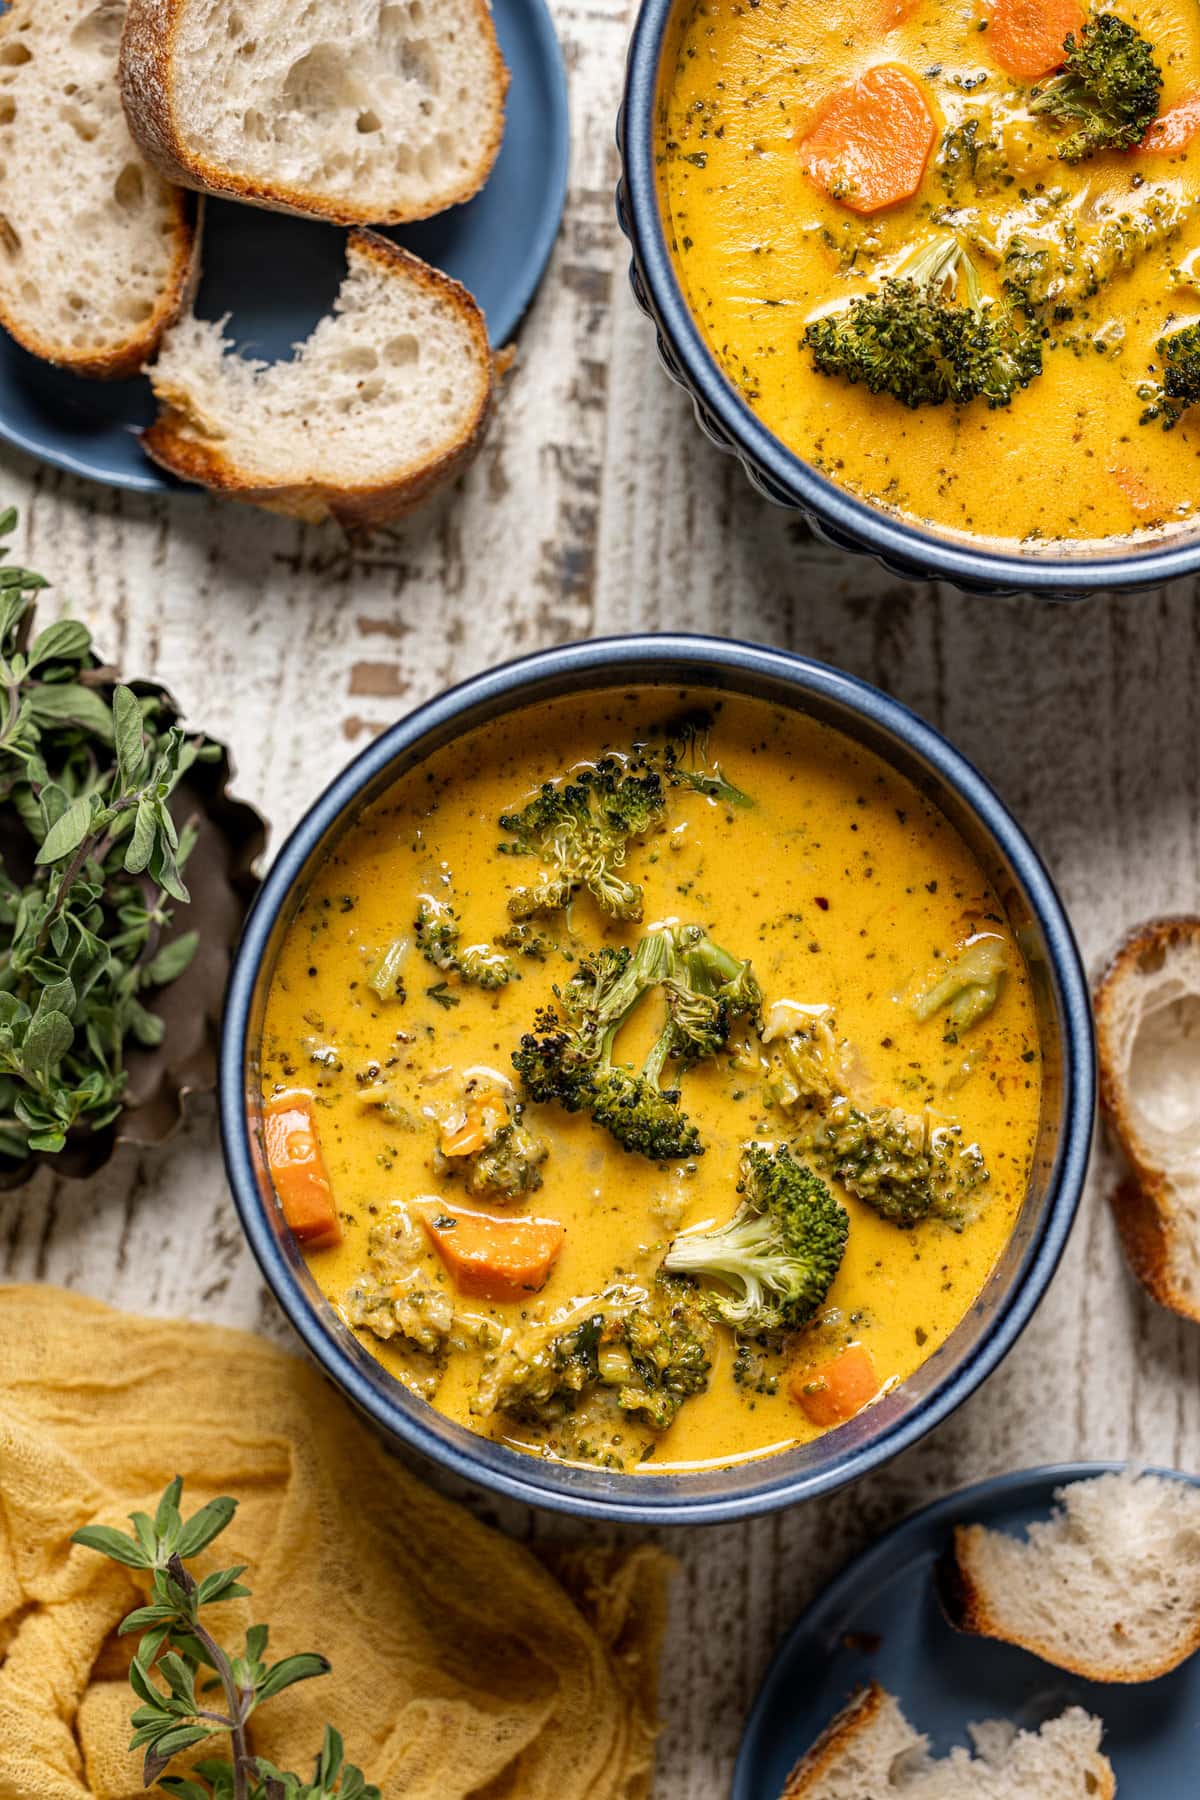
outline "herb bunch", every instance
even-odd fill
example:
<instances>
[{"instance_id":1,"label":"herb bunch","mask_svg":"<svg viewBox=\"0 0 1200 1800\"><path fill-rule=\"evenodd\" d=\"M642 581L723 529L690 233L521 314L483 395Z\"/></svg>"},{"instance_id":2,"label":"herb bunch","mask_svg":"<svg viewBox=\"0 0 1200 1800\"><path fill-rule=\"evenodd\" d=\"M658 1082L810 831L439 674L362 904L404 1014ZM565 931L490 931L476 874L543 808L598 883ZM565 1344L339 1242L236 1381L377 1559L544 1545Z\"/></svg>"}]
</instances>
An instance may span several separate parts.
<instances>
[{"instance_id":1,"label":"herb bunch","mask_svg":"<svg viewBox=\"0 0 1200 1800\"><path fill-rule=\"evenodd\" d=\"M201 1616L207 1607L250 1595L240 1581L245 1565L212 1571L197 1581L185 1566L224 1531L236 1512L236 1500L217 1497L185 1521L181 1514L182 1479L177 1477L165 1490L154 1517L137 1511L131 1515L132 1535L104 1526L83 1527L71 1540L151 1578L150 1600L121 1621L120 1635L142 1633L130 1670L130 1682L139 1703L131 1718L135 1729L130 1749L144 1749L143 1781L181 1800L381 1800L380 1789L366 1782L359 1769L345 1763L341 1735L327 1726L311 1780L281 1770L249 1750L247 1726L257 1707L294 1684L330 1671L326 1658L315 1654L293 1655L271 1664L266 1659L269 1627L255 1624L246 1631L243 1652L232 1656L217 1643ZM198 1761L186 1775L165 1775L172 1759L210 1739L227 1738L228 1757Z\"/></svg>"},{"instance_id":2,"label":"herb bunch","mask_svg":"<svg viewBox=\"0 0 1200 1800\"><path fill-rule=\"evenodd\" d=\"M182 874L195 832L178 830L171 813L170 798L193 763L218 759L220 746L184 736L164 700L116 684L97 665L87 627L68 618L34 634L34 596L47 585L41 575L0 564L0 1159L24 1160L31 1152L59 1153L72 1132L103 1130L120 1114L127 1082L126 1046L155 1047L164 1037L164 1022L145 1006L142 996L179 978L198 945L194 930L164 943L174 904L188 901ZM17 514L0 515L0 538L12 533Z\"/></svg>"}]
</instances>

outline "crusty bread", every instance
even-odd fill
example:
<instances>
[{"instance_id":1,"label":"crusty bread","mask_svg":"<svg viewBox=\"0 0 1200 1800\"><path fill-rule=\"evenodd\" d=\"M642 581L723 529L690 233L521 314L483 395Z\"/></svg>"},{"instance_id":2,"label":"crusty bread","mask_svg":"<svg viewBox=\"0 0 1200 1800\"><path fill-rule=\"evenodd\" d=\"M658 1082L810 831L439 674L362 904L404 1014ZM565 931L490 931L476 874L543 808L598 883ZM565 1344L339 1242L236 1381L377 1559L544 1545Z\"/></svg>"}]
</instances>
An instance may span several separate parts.
<instances>
[{"instance_id":1,"label":"crusty bread","mask_svg":"<svg viewBox=\"0 0 1200 1800\"><path fill-rule=\"evenodd\" d=\"M169 180L279 210L322 216L348 224L394 224L427 217L469 198L485 183L500 149L508 75L496 41L488 0L130 0L120 67L129 124L147 157Z\"/></svg>"},{"instance_id":2,"label":"crusty bread","mask_svg":"<svg viewBox=\"0 0 1200 1800\"><path fill-rule=\"evenodd\" d=\"M84 375L113 379L134 373L154 351L165 329L186 302L196 265L195 199L168 185L145 164L129 133L122 111L117 80L117 56L125 0L16 0L0 17L0 323L31 353Z\"/></svg>"},{"instance_id":3,"label":"crusty bread","mask_svg":"<svg viewBox=\"0 0 1200 1800\"><path fill-rule=\"evenodd\" d=\"M322 320L292 360L269 365L234 354L220 326L189 317L170 331L150 375L162 410L142 441L152 457L175 474L236 498L313 522L331 517L349 528L382 525L415 508L467 466L481 443L492 404L495 368L483 316L465 289L392 243L372 233L356 230L348 239L348 273L331 315Z\"/></svg>"},{"instance_id":4,"label":"crusty bread","mask_svg":"<svg viewBox=\"0 0 1200 1800\"><path fill-rule=\"evenodd\" d=\"M1095 1003L1101 1076L1101 1103L1107 1121L1132 1171L1114 1195L1114 1210L1128 1259L1137 1277L1156 1300L1185 1317L1200 1321L1200 917L1161 918L1137 929L1120 948L1098 986Z\"/></svg>"},{"instance_id":5,"label":"crusty bread","mask_svg":"<svg viewBox=\"0 0 1200 1800\"><path fill-rule=\"evenodd\" d=\"M1007 1724L993 1722L969 1728L977 1755L957 1747L943 1761L931 1758L926 1741L906 1720L897 1701L874 1683L853 1700L791 1774L781 1800L933 1800L1112 1800L1117 1788L1110 1764L1100 1749L1102 1725L1078 1707L1046 1722L1038 1732L1019 1732Z\"/></svg>"},{"instance_id":6,"label":"crusty bread","mask_svg":"<svg viewBox=\"0 0 1200 1800\"><path fill-rule=\"evenodd\" d=\"M1109 1474L1067 1485L1055 1496L1059 1504L1049 1520L1031 1524L1025 1541L975 1525L957 1529L953 1552L938 1571L943 1603L953 1623L966 1631L1020 1645L1048 1662L1094 1681L1128 1683L1149 1681L1169 1672L1200 1648L1200 1491L1187 1483L1146 1474Z\"/></svg>"}]
</instances>

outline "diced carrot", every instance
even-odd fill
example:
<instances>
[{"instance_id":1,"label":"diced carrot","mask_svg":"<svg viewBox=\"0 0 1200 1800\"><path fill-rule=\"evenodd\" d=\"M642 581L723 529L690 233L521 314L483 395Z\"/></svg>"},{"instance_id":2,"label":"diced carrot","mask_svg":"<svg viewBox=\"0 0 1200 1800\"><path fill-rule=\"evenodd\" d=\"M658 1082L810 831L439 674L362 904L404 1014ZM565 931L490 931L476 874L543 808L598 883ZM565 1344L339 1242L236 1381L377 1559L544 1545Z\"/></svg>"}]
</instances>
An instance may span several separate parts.
<instances>
[{"instance_id":1,"label":"diced carrot","mask_svg":"<svg viewBox=\"0 0 1200 1800\"><path fill-rule=\"evenodd\" d=\"M1085 11L1078 0L992 0L984 42L990 55L1008 73L1018 80L1027 83L1036 81L1061 65L1065 56L1065 41L1070 34L1078 37L1085 21Z\"/></svg>"},{"instance_id":2,"label":"diced carrot","mask_svg":"<svg viewBox=\"0 0 1200 1800\"><path fill-rule=\"evenodd\" d=\"M565 1241L565 1229L558 1221L538 1218L499 1219L491 1215L440 1205L436 1211L423 1211L421 1217L433 1244L462 1294L494 1301L516 1300L540 1290L548 1279Z\"/></svg>"},{"instance_id":3,"label":"diced carrot","mask_svg":"<svg viewBox=\"0 0 1200 1800\"><path fill-rule=\"evenodd\" d=\"M268 1165L285 1222L297 1240L308 1249L323 1249L339 1245L343 1236L320 1146L312 1098L306 1092L294 1091L275 1096L264 1105L264 1135Z\"/></svg>"},{"instance_id":4,"label":"diced carrot","mask_svg":"<svg viewBox=\"0 0 1200 1800\"><path fill-rule=\"evenodd\" d=\"M905 68L884 63L868 71L862 78L837 92L825 106L800 144L806 173L831 196L858 214L870 214L910 198L919 188L937 130L922 87Z\"/></svg>"},{"instance_id":5,"label":"diced carrot","mask_svg":"<svg viewBox=\"0 0 1200 1800\"><path fill-rule=\"evenodd\" d=\"M1179 102L1153 122L1137 149L1141 152L1154 153L1166 153L1178 151L1188 147L1200 132L1200 94L1194 94Z\"/></svg>"},{"instance_id":6,"label":"diced carrot","mask_svg":"<svg viewBox=\"0 0 1200 1800\"><path fill-rule=\"evenodd\" d=\"M880 1385L870 1354L864 1346L856 1343L825 1363L797 1371L791 1380L791 1393L813 1424L823 1428L833 1427L852 1418L878 1394Z\"/></svg>"}]
</instances>

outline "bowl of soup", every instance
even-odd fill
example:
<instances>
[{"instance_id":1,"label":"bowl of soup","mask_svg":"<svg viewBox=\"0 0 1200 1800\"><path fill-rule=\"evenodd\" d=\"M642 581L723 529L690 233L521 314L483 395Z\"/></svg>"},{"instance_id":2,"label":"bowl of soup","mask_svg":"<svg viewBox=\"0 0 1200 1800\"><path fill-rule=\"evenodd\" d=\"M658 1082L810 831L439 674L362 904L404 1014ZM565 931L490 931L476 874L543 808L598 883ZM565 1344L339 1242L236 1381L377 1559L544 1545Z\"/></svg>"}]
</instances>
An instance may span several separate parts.
<instances>
[{"instance_id":1,"label":"bowl of soup","mask_svg":"<svg viewBox=\"0 0 1200 1800\"><path fill-rule=\"evenodd\" d=\"M1089 1000L1069 924L1040 860L990 787L936 732L887 696L846 675L786 653L703 638L653 637L580 644L544 652L466 682L392 726L333 782L280 851L247 926L230 985L222 1045L221 1127L236 1204L267 1281L307 1347L336 1384L391 1438L502 1494L582 1514L657 1522L732 1519L833 1490L912 1444L972 1392L1012 1345L1052 1276L1082 1189L1095 1105Z\"/></svg>"},{"instance_id":2,"label":"bowl of soup","mask_svg":"<svg viewBox=\"0 0 1200 1800\"><path fill-rule=\"evenodd\" d=\"M633 35L619 132L623 166L618 209L632 247L634 293L655 324L666 369L691 393L700 424L772 501L802 511L823 537L869 553L906 578L947 577L963 588L1069 595L1163 581L1200 567L1196 482L1200 385L1200 20L1185 0L1092 13L1072 0L754 0L643 0Z\"/></svg>"}]
</instances>

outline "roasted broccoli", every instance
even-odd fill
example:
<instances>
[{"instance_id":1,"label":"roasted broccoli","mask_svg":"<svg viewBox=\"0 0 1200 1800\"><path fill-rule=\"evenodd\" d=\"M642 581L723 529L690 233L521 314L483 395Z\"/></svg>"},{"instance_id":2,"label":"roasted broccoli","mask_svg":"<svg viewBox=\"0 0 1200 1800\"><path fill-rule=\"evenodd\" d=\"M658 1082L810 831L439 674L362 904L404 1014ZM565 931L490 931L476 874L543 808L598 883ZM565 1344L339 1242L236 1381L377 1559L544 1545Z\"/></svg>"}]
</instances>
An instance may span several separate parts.
<instances>
[{"instance_id":1,"label":"roasted broccoli","mask_svg":"<svg viewBox=\"0 0 1200 1800\"><path fill-rule=\"evenodd\" d=\"M1003 940L992 935L974 938L942 975L919 995L912 1008L918 1020L925 1022L941 1010L945 1012L943 1039L948 1044L956 1044L962 1034L986 1017L996 1005L1007 972L1007 954Z\"/></svg>"},{"instance_id":2,"label":"roasted broccoli","mask_svg":"<svg viewBox=\"0 0 1200 1800\"><path fill-rule=\"evenodd\" d=\"M849 304L808 323L803 340L819 373L867 385L872 393L886 392L911 409L950 402L958 407L983 397L991 409L1005 406L1042 371L1042 346L1038 333L1017 326L1005 305L985 299L972 261L952 234L940 234L906 261L876 292L856 297ZM951 296L961 277L966 303Z\"/></svg>"},{"instance_id":3,"label":"roasted broccoli","mask_svg":"<svg viewBox=\"0 0 1200 1800\"><path fill-rule=\"evenodd\" d=\"M415 926L416 942L424 958L442 973L453 973L485 990L493 990L505 986L512 976L511 966L505 956L485 945L462 946L460 925L454 909L447 901L422 895Z\"/></svg>"},{"instance_id":4,"label":"roasted broccoli","mask_svg":"<svg viewBox=\"0 0 1200 1800\"><path fill-rule=\"evenodd\" d=\"M896 1226L909 1227L931 1216L959 1226L964 1220L964 1202L971 1193L990 1178L979 1147L962 1145L962 1128L952 1123L936 1124L929 1112L912 1116L897 1108L865 1108L842 1096L811 1118L796 1145L850 1192Z\"/></svg>"},{"instance_id":5,"label":"roasted broccoli","mask_svg":"<svg viewBox=\"0 0 1200 1800\"><path fill-rule=\"evenodd\" d=\"M587 1394L606 1391L618 1409L659 1431L669 1428L685 1398L706 1388L711 1364L711 1329L688 1285L659 1280L650 1294L640 1287L618 1285L576 1303L546 1322L516 1333L486 1365L471 1410L486 1417L499 1410L538 1427L553 1424L573 1412Z\"/></svg>"},{"instance_id":6,"label":"roasted broccoli","mask_svg":"<svg viewBox=\"0 0 1200 1800\"><path fill-rule=\"evenodd\" d=\"M521 811L502 815L498 824L512 839L499 847L505 855L537 857L544 866L537 880L514 890L509 899L509 912L517 921L566 908L581 887L591 893L603 910L622 920L636 921L642 917L643 889L621 876L630 842L653 829L666 816L662 776L652 768L638 773L616 758L607 757L556 782L548 782Z\"/></svg>"},{"instance_id":7,"label":"roasted broccoli","mask_svg":"<svg viewBox=\"0 0 1200 1800\"><path fill-rule=\"evenodd\" d=\"M679 1106L679 1090L658 1085L669 1062L686 1068L724 1048L734 1019L757 1011L761 998L750 969L711 943L698 928L677 927L650 932L634 950L605 948L582 960L568 984L556 991L560 1010L544 1008L512 1058L531 1100L562 1105L570 1113L585 1111L627 1149L657 1161L701 1155L703 1147L695 1129ZM666 997L667 1019L640 1071L613 1061L616 1038L645 995L658 987Z\"/></svg>"},{"instance_id":8,"label":"roasted broccoli","mask_svg":"<svg viewBox=\"0 0 1200 1800\"><path fill-rule=\"evenodd\" d=\"M703 1288L702 1303L711 1316L749 1335L795 1329L808 1321L826 1298L844 1256L849 1231L847 1213L820 1178L782 1146L773 1151L754 1144L744 1154L737 1212L728 1224L710 1232L684 1234L674 1241L662 1265L668 1274L696 1276L722 1285Z\"/></svg>"},{"instance_id":9,"label":"roasted broccoli","mask_svg":"<svg viewBox=\"0 0 1200 1800\"><path fill-rule=\"evenodd\" d=\"M1102 150L1126 150L1138 144L1157 115L1163 77L1154 59L1154 47L1126 22L1112 13L1094 13L1086 20L1078 37L1072 34L1066 38L1063 70L1046 86L1034 89L1030 103L1035 112L1074 128L1057 148L1060 159L1074 163Z\"/></svg>"},{"instance_id":10,"label":"roasted broccoli","mask_svg":"<svg viewBox=\"0 0 1200 1800\"><path fill-rule=\"evenodd\" d=\"M1142 398L1151 402L1141 416L1142 424L1161 418L1165 430L1173 429L1191 405L1200 400L1200 321L1165 336L1158 341L1157 350L1162 360L1162 381L1158 384L1146 384L1141 391Z\"/></svg>"}]
</instances>

